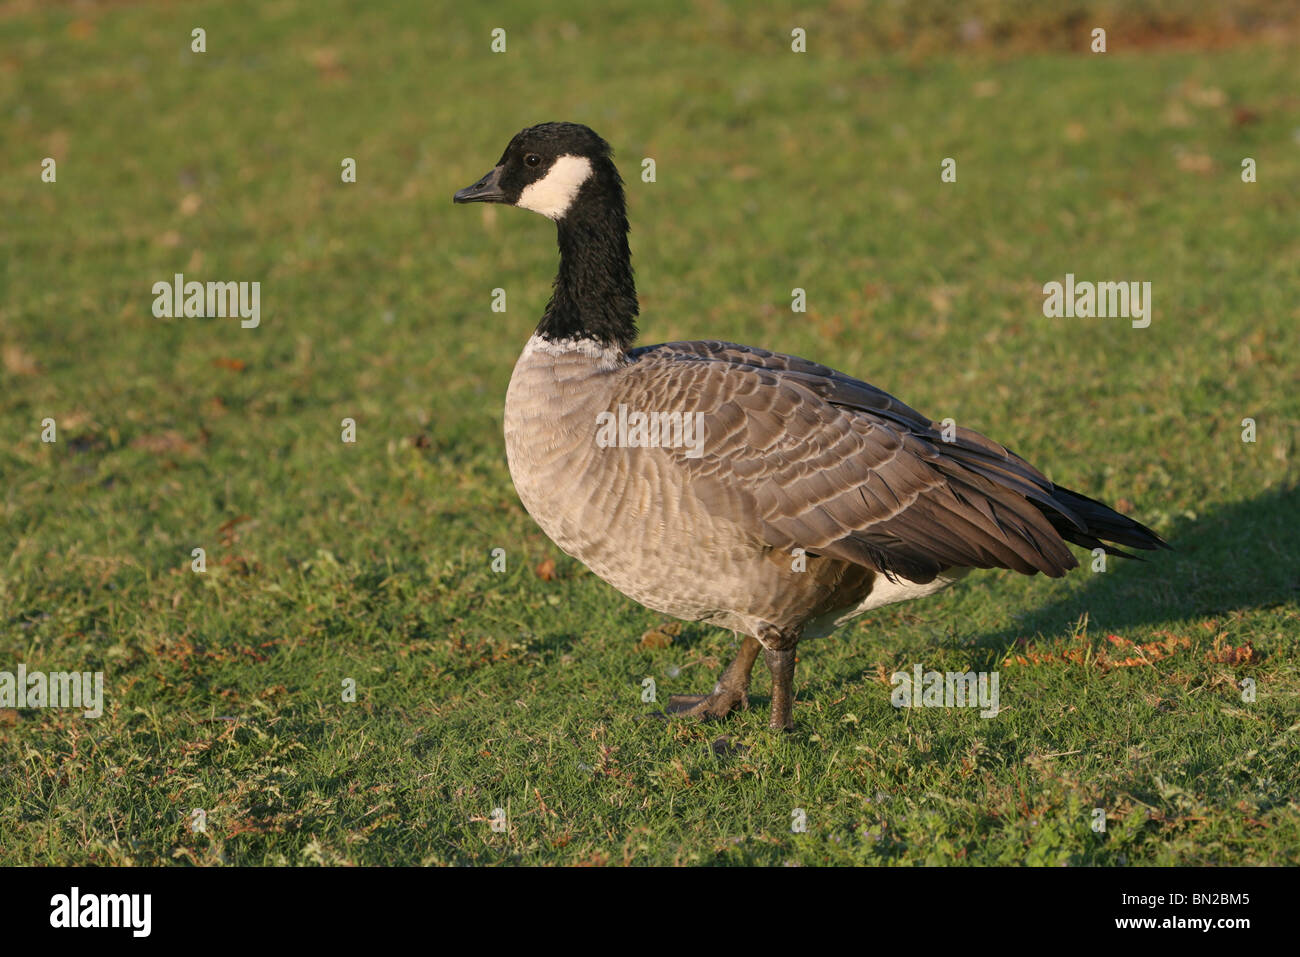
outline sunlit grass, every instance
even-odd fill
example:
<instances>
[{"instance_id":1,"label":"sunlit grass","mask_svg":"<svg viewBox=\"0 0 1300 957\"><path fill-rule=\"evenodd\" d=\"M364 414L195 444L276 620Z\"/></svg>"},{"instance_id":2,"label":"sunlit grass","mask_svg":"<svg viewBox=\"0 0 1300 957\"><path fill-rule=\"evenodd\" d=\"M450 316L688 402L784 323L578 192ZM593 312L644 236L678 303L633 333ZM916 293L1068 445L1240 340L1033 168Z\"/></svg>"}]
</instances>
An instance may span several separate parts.
<instances>
[{"instance_id":1,"label":"sunlit grass","mask_svg":"<svg viewBox=\"0 0 1300 957\"><path fill-rule=\"evenodd\" d=\"M1295 469L1300 338L1299 59L1275 47L1023 56L857 57L835 44L792 60L786 11L761 6L733 33L730 8L623 4L598 19L463 5L440 20L419 4L285 3L55 9L0 18L0 360L0 668L104 671L106 714L93 722L66 711L0 710L0 863L1264 863L1296 860L1298 559ZM519 505L505 467L500 414L510 370L546 299L555 261L553 225L517 210L452 207L449 195L488 169L517 128L550 118L588 122L615 145L628 189L645 341L718 337L803 355L866 378L928 414L988 432L1064 484L1114 503L1167 536L1177 551L1056 581L980 572L939 598L880 610L828 639L801 645L793 735L766 731L767 678L757 673L753 711L712 727L647 720L641 680L654 676L659 695L707 690L732 651L732 635L688 624L670 648L643 650L637 640L661 619L614 592L552 546ZM917 663L938 670L1001 670L1002 715L891 707L887 674ZM1152 282L1155 321L1044 319L1041 285L1064 277ZM151 286L174 275L262 283L262 321L153 318ZM1122 666L1113 636L1140 644L1178 640L1147 666ZM508 28L508 54L489 53L491 27ZM208 30L208 53L188 52L193 26ZM339 182L342 158L357 159L358 183ZM790 312L792 288L807 289L809 312ZM958 182L940 183L942 158L957 159ZM43 157L57 159L57 183L39 181ZM1245 156L1258 161L1259 182L1240 182ZM508 290L508 313L489 310L495 287ZM190 831L191 809L207 810L207 833ZM207 573L190 571L193 548L207 549ZM57 421L58 443L39 441L44 418ZM358 442L341 443L342 419L356 419ZM1257 421L1258 442L1240 441L1245 417Z\"/></svg>"}]
</instances>

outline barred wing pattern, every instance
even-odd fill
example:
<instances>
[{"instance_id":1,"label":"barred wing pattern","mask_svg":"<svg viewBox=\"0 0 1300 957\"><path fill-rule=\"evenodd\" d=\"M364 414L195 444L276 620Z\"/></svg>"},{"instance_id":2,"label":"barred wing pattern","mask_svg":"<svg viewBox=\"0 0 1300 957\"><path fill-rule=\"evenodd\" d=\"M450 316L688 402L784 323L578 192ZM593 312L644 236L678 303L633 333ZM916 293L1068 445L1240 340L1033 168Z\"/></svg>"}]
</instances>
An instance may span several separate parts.
<instances>
[{"instance_id":1,"label":"barred wing pattern","mask_svg":"<svg viewBox=\"0 0 1300 957\"><path fill-rule=\"evenodd\" d=\"M1058 488L1028 463L976 432L959 427L953 442L945 442L931 421L883 391L824 366L802 359L724 342L700 341L669 343L632 350L616 399L634 409L702 412L705 425L704 455L694 459L675 449L690 492L711 508L735 508L737 497L754 512L763 540L774 548L800 548L919 582L929 582L943 569L1000 567L1057 577L1078 564L1055 525L1088 532L1070 505L1053 497Z\"/></svg>"}]
</instances>

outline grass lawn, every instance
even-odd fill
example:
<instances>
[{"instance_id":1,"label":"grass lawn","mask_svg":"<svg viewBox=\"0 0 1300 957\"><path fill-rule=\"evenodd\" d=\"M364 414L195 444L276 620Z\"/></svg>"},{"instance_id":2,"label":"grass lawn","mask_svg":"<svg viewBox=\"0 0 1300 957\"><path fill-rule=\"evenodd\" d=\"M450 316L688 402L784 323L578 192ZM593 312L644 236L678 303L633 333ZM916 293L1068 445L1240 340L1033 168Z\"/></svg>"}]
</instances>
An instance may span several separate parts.
<instances>
[{"instance_id":1,"label":"grass lawn","mask_svg":"<svg viewBox=\"0 0 1300 957\"><path fill-rule=\"evenodd\" d=\"M5 7L0 23L0 671L103 671L103 717L47 708L0 709L0 864L680 864L1262 864L1300 861L1300 492L1295 484L1300 395L1300 57L1285 45L1243 42L1210 52L1110 43L1111 53L856 53L854 3L807 17L808 53L792 54L787 6L621 2L562 18L518 2L493 5L280 0L276 3ZM800 645L794 734L768 732L766 669L755 669L754 709L715 726L648 719L670 694L707 691L736 646L732 634L688 623L667 643L640 640L664 620L620 595L552 546L518 503L505 465L501 407L514 360L544 307L556 262L553 224L509 207L452 207L451 192L478 179L520 127L551 119L585 122L613 143L627 185L645 342L715 337L803 355L865 378L926 413L989 433L1065 485L1112 503L1165 535L1176 551L1076 572L1059 581L980 571L937 598L873 611L829 638ZM999 672L1002 711L893 708L888 676L914 667ZM1044 318L1043 285L1065 277L1151 282L1154 320ZM154 317L152 285L185 279L261 282L261 320ZM492 28L507 30L507 53L490 52ZM808 312L791 312L792 288L806 289ZM1258 183L1241 182L1242 158L1256 160ZM190 52L192 28L206 29L206 53ZM956 159L957 183L940 182L943 158ZM343 158L356 159L356 183L340 182ZM661 704L641 701L648 676Z\"/></svg>"}]
</instances>

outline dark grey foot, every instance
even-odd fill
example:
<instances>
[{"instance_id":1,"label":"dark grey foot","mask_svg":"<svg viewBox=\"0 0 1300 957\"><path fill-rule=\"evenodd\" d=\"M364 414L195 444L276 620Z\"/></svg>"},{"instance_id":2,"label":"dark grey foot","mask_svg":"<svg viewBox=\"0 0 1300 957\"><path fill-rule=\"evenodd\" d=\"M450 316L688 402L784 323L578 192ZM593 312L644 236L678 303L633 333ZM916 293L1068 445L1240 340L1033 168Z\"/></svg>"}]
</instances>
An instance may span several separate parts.
<instances>
[{"instance_id":1,"label":"dark grey foot","mask_svg":"<svg viewBox=\"0 0 1300 957\"><path fill-rule=\"evenodd\" d=\"M671 696L665 709L669 714L695 717L704 720L720 720L738 707L746 711L749 706L748 697L745 692L732 689L718 688L710 695L675 695Z\"/></svg>"},{"instance_id":2,"label":"dark grey foot","mask_svg":"<svg viewBox=\"0 0 1300 957\"><path fill-rule=\"evenodd\" d=\"M670 698L665 710L670 714L689 716L707 720L715 720L723 718L738 707L746 711L749 706L747 691L752 667L760 649L757 639L746 636L738 655L725 670L711 694L707 695L675 695Z\"/></svg>"}]
</instances>

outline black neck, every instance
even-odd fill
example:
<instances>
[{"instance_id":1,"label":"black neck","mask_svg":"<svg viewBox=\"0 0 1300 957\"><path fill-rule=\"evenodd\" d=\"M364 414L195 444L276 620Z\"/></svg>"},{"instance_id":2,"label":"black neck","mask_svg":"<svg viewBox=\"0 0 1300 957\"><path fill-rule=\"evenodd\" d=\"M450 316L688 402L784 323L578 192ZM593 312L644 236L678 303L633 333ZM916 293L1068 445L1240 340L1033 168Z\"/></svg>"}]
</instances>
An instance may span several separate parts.
<instances>
[{"instance_id":1,"label":"black neck","mask_svg":"<svg viewBox=\"0 0 1300 957\"><path fill-rule=\"evenodd\" d=\"M611 180L599 174L585 185L565 216L558 223L559 268L554 284L554 292L536 331L549 340L588 339L626 351L635 342L638 307L627 236L628 226L621 184L615 171Z\"/></svg>"}]
</instances>

